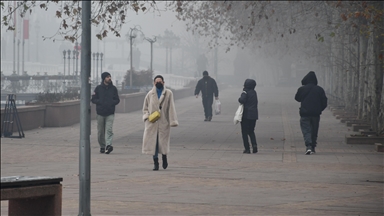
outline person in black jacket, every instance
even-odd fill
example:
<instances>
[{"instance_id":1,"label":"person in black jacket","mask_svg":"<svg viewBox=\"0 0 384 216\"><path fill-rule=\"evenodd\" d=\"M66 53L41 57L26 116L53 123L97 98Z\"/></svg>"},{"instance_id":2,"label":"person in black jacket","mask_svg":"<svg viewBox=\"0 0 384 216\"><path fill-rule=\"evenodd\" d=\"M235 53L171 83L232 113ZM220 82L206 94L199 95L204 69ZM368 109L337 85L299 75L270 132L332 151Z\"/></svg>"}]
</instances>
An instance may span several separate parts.
<instances>
[{"instance_id":1,"label":"person in black jacket","mask_svg":"<svg viewBox=\"0 0 384 216\"><path fill-rule=\"evenodd\" d=\"M256 91L254 89L256 85L256 81L252 79L246 79L244 85L243 91L238 101L241 104L243 104L243 113L241 123L241 129L244 147L246 149L242 152L250 154L250 147L248 139L248 135L250 138L253 149L253 153L257 153L258 151L255 133L254 130L255 130L256 122L258 118L258 100Z\"/></svg>"},{"instance_id":2,"label":"person in black jacket","mask_svg":"<svg viewBox=\"0 0 384 216\"><path fill-rule=\"evenodd\" d=\"M98 136L98 140L100 147L100 153L104 153L108 154L113 151L112 143L113 133L112 128L114 119L115 107L120 101L117 89L112 82L110 73L104 71L101 76L102 78L101 84L96 87L93 94L91 99L92 103L96 104Z\"/></svg>"},{"instance_id":3,"label":"person in black jacket","mask_svg":"<svg viewBox=\"0 0 384 216\"><path fill-rule=\"evenodd\" d=\"M300 124L303 135L306 148L305 154L307 155L315 153L315 148L317 145L317 139L319 127L320 116L322 112L327 106L327 98L323 88L317 85L318 81L314 71L310 71L301 81L302 85L298 90L295 96L295 100L302 103L299 110L300 117Z\"/></svg>"},{"instance_id":4,"label":"person in black jacket","mask_svg":"<svg viewBox=\"0 0 384 216\"><path fill-rule=\"evenodd\" d=\"M205 117L204 121L211 121L212 117L212 112L213 96L215 96L215 99L218 100L218 88L215 80L209 76L208 72L204 70L203 74L203 78L199 80L196 86L195 91L195 95L197 99L200 91L202 92L202 101L204 109Z\"/></svg>"}]
</instances>

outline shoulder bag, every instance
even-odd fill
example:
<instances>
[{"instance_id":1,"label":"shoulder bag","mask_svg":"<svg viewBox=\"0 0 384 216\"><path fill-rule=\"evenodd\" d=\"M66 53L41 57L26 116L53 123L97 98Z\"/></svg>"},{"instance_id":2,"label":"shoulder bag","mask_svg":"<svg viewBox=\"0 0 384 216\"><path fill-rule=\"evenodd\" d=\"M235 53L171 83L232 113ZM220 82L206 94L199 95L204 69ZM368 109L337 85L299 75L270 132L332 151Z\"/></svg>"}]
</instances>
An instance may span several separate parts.
<instances>
[{"instance_id":1,"label":"shoulder bag","mask_svg":"<svg viewBox=\"0 0 384 216\"><path fill-rule=\"evenodd\" d=\"M156 122L161 116L160 113L162 106L160 103L159 110L160 111L155 111L149 115L148 120L152 123ZM165 99L165 98L164 98L163 103ZM165 97L165 93L164 96Z\"/></svg>"}]
</instances>

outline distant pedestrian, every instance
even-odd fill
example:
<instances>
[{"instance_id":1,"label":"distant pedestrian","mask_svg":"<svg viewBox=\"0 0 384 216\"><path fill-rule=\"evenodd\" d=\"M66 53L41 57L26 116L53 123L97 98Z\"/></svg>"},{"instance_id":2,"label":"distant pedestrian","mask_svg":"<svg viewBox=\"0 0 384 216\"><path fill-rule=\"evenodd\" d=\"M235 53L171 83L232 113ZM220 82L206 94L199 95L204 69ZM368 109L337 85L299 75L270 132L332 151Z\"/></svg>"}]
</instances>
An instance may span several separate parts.
<instances>
[{"instance_id":1,"label":"distant pedestrian","mask_svg":"<svg viewBox=\"0 0 384 216\"><path fill-rule=\"evenodd\" d=\"M91 99L92 103L96 104L97 120L98 138L98 142L100 146L100 153L104 153L108 154L113 151L112 141L113 139L113 129L112 131L114 119L115 107L120 101L117 88L113 85L110 73L104 71L101 76L102 80L100 85L98 85L95 89Z\"/></svg>"},{"instance_id":2,"label":"distant pedestrian","mask_svg":"<svg viewBox=\"0 0 384 216\"><path fill-rule=\"evenodd\" d=\"M204 121L211 121L212 117L212 113L213 95L217 101L218 99L219 91L215 80L211 77L209 75L207 71L203 71L203 78L199 80L196 86L195 91L195 95L197 99L200 92L201 90L202 94L202 101L204 109L205 117Z\"/></svg>"},{"instance_id":3,"label":"distant pedestrian","mask_svg":"<svg viewBox=\"0 0 384 216\"><path fill-rule=\"evenodd\" d=\"M243 113L241 123L241 128L243 143L245 150L242 152L248 154L250 153L250 147L248 137L250 138L253 150L252 153L257 153L258 149L254 129L255 131L256 122L258 119L258 100L256 91L254 89L256 85L256 81L252 79L246 79L244 83L244 87L238 102L243 105Z\"/></svg>"},{"instance_id":4,"label":"distant pedestrian","mask_svg":"<svg viewBox=\"0 0 384 216\"><path fill-rule=\"evenodd\" d=\"M159 170L158 153L162 154L162 166L165 170L168 166L167 155L170 150L170 127L174 127L178 126L178 123L174 100L172 91L166 88L164 84L164 79L161 75L157 75L154 79L154 86L147 94L144 101L143 108L143 120L145 124L142 147L142 154L148 154L153 155L154 166L153 170L155 171ZM154 122L150 122L149 116L156 111L160 111L160 118Z\"/></svg>"},{"instance_id":5,"label":"distant pedestrian","mask_svg":"<svg viewBox=\"0 0 384 216\"><path fill-rule=\"evenodd\" d=\"M317 145L317 141L318 133L319 128L320 116L322 112L327 106L327 98L323 89L323 88L317 85L318 81L314 71L310 71L301 81L302 85L298 90L295 96L295 100L302 103L301 104L299 113L301 117L300 120L300 124L301 130L303 134L304 139L306 148L305 154L307 155L315 153L315 149Z\"/></svg>"}]
</instances>

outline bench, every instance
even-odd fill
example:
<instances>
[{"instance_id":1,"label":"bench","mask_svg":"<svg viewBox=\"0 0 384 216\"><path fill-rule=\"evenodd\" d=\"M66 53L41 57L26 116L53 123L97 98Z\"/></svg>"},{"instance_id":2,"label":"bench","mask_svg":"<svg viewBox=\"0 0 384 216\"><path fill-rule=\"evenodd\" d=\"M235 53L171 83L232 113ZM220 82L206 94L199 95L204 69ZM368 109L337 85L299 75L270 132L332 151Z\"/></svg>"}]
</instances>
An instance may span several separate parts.
<instances>
[{"instance_id":1,"label":"bench","mask_svg":"<svg viewBox=\"0 0 384 216\"><path fill-rule=\"evenodd\" d=\"M41 177L23 176L11 176L9 177L1 177L1 200L8 200L8 215L40 215L38 216L53 215L57 216L61 215L62 195L62 186L60 182L64 179L60 178L50 177L43 176Z\"/></svg>"}]
</instances>

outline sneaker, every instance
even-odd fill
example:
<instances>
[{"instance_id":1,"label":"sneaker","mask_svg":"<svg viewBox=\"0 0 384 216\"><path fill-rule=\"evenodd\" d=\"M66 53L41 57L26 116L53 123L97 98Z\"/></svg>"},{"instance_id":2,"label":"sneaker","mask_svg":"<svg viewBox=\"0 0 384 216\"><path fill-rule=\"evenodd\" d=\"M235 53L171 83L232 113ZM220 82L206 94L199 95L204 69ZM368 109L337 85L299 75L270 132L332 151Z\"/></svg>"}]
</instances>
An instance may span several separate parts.
<instances>
[{"instance_id":1,"label":"sneaker","mask_svg":"<svg viewBox=\"0 0 384 216\"><path fill-rule=\"evenodd\" d=\"M312 147L311 154L315 154L316 153L315 148L316 147Z\"/></svg>"},{"instance_id":2,"label":"sneaker","mask_svg":"<svg viewBox=\"0 0 384 216\"><path fill-rule=\"evenodd\" d=\"M250 150L248 149L247 151L247 149L242 152L245 154L250 154Z\"/></svg>"},{"instance_id":3,"label":"sneaker","mask_svg":"<svg viewBox=\"0 0 384 216\"><path fill-rule=\"evenodd\" d=\"M208 119L208 121L211 121L212 120L212 116L209 116Z\"/></svg>"},{"instance_id":4,"label":"sneaker","mask_svg":"<svg viewBox=\"0 0 384 216\"><path fill-rule=\"evenodd\" d=\"M209 121L208 118L205 118L204 121Z\"/></svg>"},{"instance_id":5,"label":"sneaker","mask_svg":"<svg viewBox=\"0 0 384 216\"><path fill-rule=\"evenodd\" d=\"M100 153L105 153L105 148L100 148Z\"/></svg>"},{"instance_id":6,"label":"sneaker","mask_svg":"<svg viewBox=\"0 0 384 216\"><path fill-rule=\"evenodd\" d=\"M305 153L305 155L310 155L312 152L310 148L308 148Z\"/></svg>"},{"instance_id":7,"label":"sneaker","mask_svg":"<svg viewBox=\"0 0 384 216\"><path fill-rule=\"evenodd\" d=\"M108 154L113 151L113 146L109 145L106 147L106 149L105 153Z\"/></svg>"}]
</instances>

